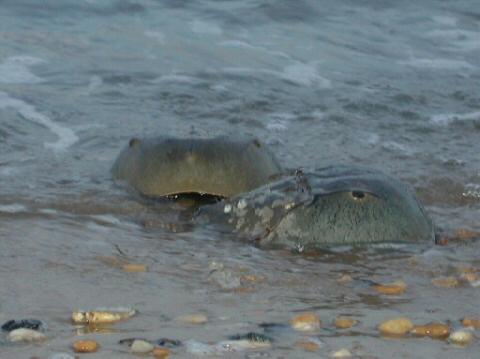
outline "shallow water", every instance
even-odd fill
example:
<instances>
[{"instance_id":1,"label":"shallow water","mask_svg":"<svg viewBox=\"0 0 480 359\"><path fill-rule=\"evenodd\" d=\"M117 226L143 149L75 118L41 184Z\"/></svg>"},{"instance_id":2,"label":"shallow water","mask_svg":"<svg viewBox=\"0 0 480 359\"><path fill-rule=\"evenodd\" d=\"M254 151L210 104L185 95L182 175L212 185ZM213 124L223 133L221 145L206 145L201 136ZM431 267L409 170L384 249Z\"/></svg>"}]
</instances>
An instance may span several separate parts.
<instances>
[{"instance_id":1,"label":"shallow water","mask_svg":"<svg viewBox=\"0 0 480 359\"><path fill-rule=\"evenodd\" d=\"M41 345L0 344L0 358L47 358L51 353L69 351L72 341L86 335L68 321L72 310L125 306L140 310L136 318L114 325L107 333L87 333L103 346L95 358L132 357L117 341L127 337L193 339L202 342L218 342L236 333L263 330L257 325L264 322L286 323L298 312L314 310L324 323L317 334L325 344L314 354L293 345L300 335L286 329L272 333L274 347L262 354L276 358L328 357L330 351L345 347L361 357L474 358L480 347L478 341L466 349L433 339L384 339L375 329L380 322L400 314L409 316L417 324L441 320L456 328L464 315L479 315L480 289L464 282L457 288L436 288L431 279L456 274L459 266L480 267L480 241L450 241L447 246L428 245L408 250L368 250L361 252L326 253L313 256L261 250L207 228L197 228L184 221L179 205L166 202L153 203L113 183L109 171L115 157L132 136L248 133L268 143L286 167L312 167L341 162L376 167L413 185L439 230L449 235L460 229L480 232L480 99L477 87L480 79L480 6L473 1L358 2L258 1L78 1L3 1L0 11L0 275L0 321L33 317L47 322L49 341ZM265 280L246 284L247 290L224 290L208 279L210 262L220 262L239 275L256 274ZM375 294L370 281L389 282L401 278L409 285L405 295L391 297ZM201 327L184 325L172 319L180 315L201 312L207 314L210 321ZM353 330L337 331L330 322L339 314L350 314L361 321ZM150 269L145 273L126 273L120 269L123 262L144 263ZM344 285L336 280L343 274L351 274L353 281ZM185 348L173 349L177 357L190 357Z\"/></svg>"}]
</instances>

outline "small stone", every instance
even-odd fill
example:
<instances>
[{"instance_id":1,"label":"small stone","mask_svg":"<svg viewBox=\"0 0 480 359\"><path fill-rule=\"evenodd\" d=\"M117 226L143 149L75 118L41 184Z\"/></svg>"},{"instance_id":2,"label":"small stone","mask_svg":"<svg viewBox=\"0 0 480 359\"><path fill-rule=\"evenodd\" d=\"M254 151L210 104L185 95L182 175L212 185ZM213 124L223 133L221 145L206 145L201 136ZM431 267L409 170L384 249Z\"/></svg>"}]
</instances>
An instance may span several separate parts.
<instances>
[{"instance_id":1,"label":"small stone","mask_svg":"<svg viewBox=\"0 0 480 359\"><path fill-rule=\"evenodd\" d=\"M480 329L480 317L466 317L462 319L462 322L463 326L467 327L471 327L475 329Z\"/></svg>"},{"instance_id":2,"label":"small stone","mask_svg":"<svg viewBox=\"0 0 480 359\"><path fill-rule=\"evenodd\" d=\"M148 270L147 266L145 264L133 263L127 263L129 264L124 264L122 267L123 271L130 273L136 273L143 272L147 272Z\"/></svg>"},{"instance_id":3,"label":"small stone","mask_svg":"<svg viewBox=\"0 0 480 359\"><path fill-rule=\"evenodd\" d=\"M464 240L468 240L480 237L480 233L464 229L460 229L455 232L455 238L457 239Z\"/></svg>"},{"instance_id":4,"label":"small stone","mask_svg":"<svg viewBox=\"0 0 480 359\"><path fill-rule=\"evenodd\" d=\"M457 330L450 334L449 339L450 342L460 345L468 345L472 342L474 337L472 332L468 330L460 329L462 330Z\"/></svg>"},{"instance_id":5,"label":"small stone","mask_svg":"<svg viewBox=\"0 0 480 359\"><path fill-rule=\"evenodd\" d=\"M340 316L335 319L335 324L336 328L341 329L347 329L352 327L356 325L357 323L358 322L354 319L348 317L344 317Z\"/></svg>"},{"instance_id":6,"label":"small stone","mask_svg":"<svg viewBox=\"0 0 480 359\"><path fill-rule=\"evenodd\" d=\"M182 345L182 342L179 340L172 339L166 338L161 338L156 341L156 344L162 347L171 348L177 347Z\"/></svg>"},{"instance_id":7,"label":"small stone","mask_svg":"<svg viewBox=\"0 0 480 359\"><path fill-rule=\"evenodd\" d=\"M458 279L452 276L448 277L442 277L433 279L432 282L435 286L445 288L454 288L458 286L460 284L459 283Z\"/></svg>"},{"instance_id":8,"label":"small stone","mask_svg":"<svg viewBox=\"0 0 480 359\"><path fill-rule=\"evenodd\" d=\"M307 338L300 340L295 343L296 346L306 351L310 352L314 352L321 348L322 344L323 343L319 340L315 340L314 338Z\"/></svg>"},{"instance_id":9,"label":"small stone","mask_svg":"<svg viewBox=\"0 0 480 359\"><path fill-rule=\"evenodd\" d=\"M293 329L300 331L313 331L319 329L321 323L319 317L314 313L310 312L306 312L298 315L292 318L290 322Z\"/></svg>"},{"instance_id":10,"label":"small stone","mask_svg":"<svg viewBox=\"0 0 480 359\"><path fill-rule=\"evenodd\" d=\"M171 353L171 350L167 348L160 348L158 347L153 349L153 356L158 359L165 359L169 357Z\"/></svg>"},{"instance_id":11,"label":"small stone","mask_svg":"<svg viewBox=\"0 0 480 359\"><path fill-rule=\"evenodd\" d=\"M72 319L74 323L79 324L90 324L109 323L113 323L119 321L128 319L135 315L136 311L132 309L121 309L117 310L110 310L88 311L77 311L72 313Z\"/></svg>"},{"instance_id":12,"label":"small stone","mask_svg":"<svg viewBox=\"0 0 480 359\"><path fill-rule=\"evenodd\" d=\"M414 326L410 333L417 336L427 336L433 338L444 338L448 337L450 333L450 329L446 324L440 323L427 323L429 324Z\"/></svg>"},{"instance_id":13,"label":"small stone","mask_svg":"<svg viewBox=\"0 0 480 359\"><path fill-rule=\"evenodd\" d=\"M397 317L399 318L394 318L386 321L381 324L377 329L384 335L400 336L406 334L413 328L413 324L409 318L403 317Z\"/></svg>"},{"instance_id":14,"label":"small stone","mask_svg":"<svg viewBox=\"0 0 480 359\"><path fill-rule=\"evenodd\" d=\"M332 353L331 352L331 357L334 358L348 358L352 357L352 354L348 349L344 348Z\"/></svg>"},{"instance_id":15,"label":"small stone","mask_svg":"<svg viewBox=\"0 0 480 359\"><path fill-rule=\"evenodd\" d=\"M465 272L467 273L463 273L460 275L460 279L465 281L471 284L473 284L479 281L480 279L479 275L477 273L471 272Z\"/></svg>"},{"instance_id":16,"label":"small stone","mask_svg":"<svg viewBox=\"0 0 480 359\"><path fill-rule=\"evenodd\" d=\"M214 270L210 273L209 280L217 284L223 289L233 289L241 287L241 281L239 276L232 271L228 269L217 269L219 270Z\"/></svg>"},{"instance_id":17,"label":"small stone","mask_svg":"<svg viewBox=\"0 0 480 359\"><path fill-rule=\"evenodd\" d=\"M92 340L79 340L74 342L72 346L74 351L77 353L91 353L95 352L99 349L99 345L96 341Z\"/></svg>"},{"instance_id":18,"label":"small stone","mask_svg":"<svg viewBox=\"0 0 480 359\"><path fill-rule=\"evenodd\" d=\"M148 342L143 340L137 339L138 340L134 340L130 348L133 353L149 353L153 351L154 347L151 343Z\"/></svg>"},{"instance_id":19,"label":"small stone","mask_svg":"<svg viewBox=\"0 0 480 359\"><path fill-rule=\"evenodd\" d=\"M374 288L377 292L388 295L396 295L403 294L405 291L407 286L405 282L401 280L386 284L379 284L374 286Z\"/></svg>"},{"instance_id":20,"label":"small stone","mask_svg":"<svg viewBox=\"0 0 480 359\"><path fill-rule=\"evenodd\" d=\"M7 337L9 341L14 342L29 342L42 341L47 339L47 337L42 333L38 331L30 329L24 328L20 328L18 329L12 330L8 335Z\"/></svg>"},{"instance_id":21,"label":"small stone","mask_svg":"<svg viewBox=\"0 0 480 359\"><path fill-rule=\"evenodd\" d=\"M43 330L45 329L45 325L42 321L35 319L23 319L19 320L10 320L5 323L1 326L2 331L10 332L16 329L22 328L36 330Z\"/></svg>"},{"instance_id":22,"label":"small stone","mask_svg":"<svg viewBox=\"0 0 480 359\"><path fill-rule=\"evenodd\" d=\"M353 278L348 274L342 274L337 280L338 283L343 284L347 284L353 281Z\"/></svg>"},{"instance_id":23,"label":"small stone","mask_svg":"<svg viewBox=\"0 0 480 359\"><path fill-rule=\"evenodd\" d=\"M200 324L205 324L208 320L207 316L203 314L189 314L191 315L186 315L178 317L175 319L177 320L184 323L199 325Z\"/></svg>"}]
</instances>

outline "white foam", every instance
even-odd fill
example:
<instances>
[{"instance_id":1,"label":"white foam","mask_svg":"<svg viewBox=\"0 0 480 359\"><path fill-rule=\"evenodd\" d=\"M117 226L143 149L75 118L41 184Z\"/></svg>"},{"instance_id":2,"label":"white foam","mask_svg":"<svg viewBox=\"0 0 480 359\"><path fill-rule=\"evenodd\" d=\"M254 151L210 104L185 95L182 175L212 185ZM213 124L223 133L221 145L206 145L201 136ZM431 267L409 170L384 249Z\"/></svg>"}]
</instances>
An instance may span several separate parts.
<instances>
[{"instance_id":1,"label":"white foam","mask_svg":"<svg viewBox=\"0 0 480 359\"><path fill-rule=\"evenodd\" d=\"M317 110L314 110L311 114L311 116L315 118L315 119L319 119L320 120L324 119L326 114L325 113L325 112Z\"/></svg>"},{"instance_id":2,"label":"white foam","mask_svg":"<svg viewBox=\"0 0 480 359\"><path fill-rule=\"evenodd\" d=\"M90 77L88 87L88 92L90 93L101 86L102 86L103 82L103 80L100 76L96 75Z\"/></svg>"},{"instance_id":3,"label":"white foam","mask_svg":"<svg viewBox=\"0 0 480 359\"><path fill-rule=\"evenodd\" d=\"M26 206L25 206L21 204L10 204L6 205L0 205L0 212L9 213L14 214L12 213L17 213L26 212L27 210Z\"/></svg>"},{"instance_id":4,"label":"white foam","mask_svg":"<svg viewBox=\"0 0 480 359\"><path fill-rule=\"evenodd\" d=\"M323 88L331 88L331 81L319 75L315 65L311 64L296 63L292 65L285 67L281 76L282 78L300 85L308 86L317 85Z\"/></svg>"},{"instance_id":5,"label":"white foam","mask_svg":"<svg viewBox=\"0 0 480 359\"><path fill-rule=\"evenodd\" d=\"M478 112L474 112L462 114L439 114L431 116L430 121L430 122L435 124L438 125L445 126L453 122L458 121L463 121L480 120L480 111L476 111Z\"/></svg>"},{"instance_id":6,"label":"white foam","mask_svg":"<svg viewBox=\"0 0 480 359\"><path fill-rule=\"evenodd\" d=\"M0 83L17 84L33 84L38 83L42 81L42 79L31 72L29 68L31 66L40 64L46 62L39 58L28 56L15 56L6 58L0 65Z\"/></svg>"},{"instance_id":7,"label":"white foam","mask_svg":"<svg viewBox=\"0 0 480 359\"><path fill-rule=\"evenodd\" d=\"M446 59L437 58L433 59L421 58L413 58L406 61L399 61L400 64L418 68L426 68L438 70L453 70L468 69L470 70L476 68L467 62L462 60Z\"/></svg>"},{"instance_id":8,"label":"white foam","mask_svg":"<svg viewBox=\"0 0 480 359\"><path fill-rule=\"evenodd\" d=\"M452 26L452 27L457 25L457 19L453 17L449 16L435 16L431 19L435 22L442 25L447 26Z\"/></svg>"},{"instance_id":9,"label":"white foam","mask_svg":"<svg viewBox=\"0 0 480 359\"><path fill-rule=\"evenodd\" d=\"M225 73L240 75L245 75L259 73L273 76L290 81L299 85L312 86L317 86L323 88L331 88L331 81L320 76L313 65L299 64L293 64L295 65L290 65L284 68L283 72L266 69L260 69L237 67L229 67L222 70Z\"/></svg>"},{"instance_id":10,"label":"white foam","mask_svg":"<svg viewBox=\"0 0 480 359\"><path fill-rule=\"evenodd\" d=\"M10 107L16 109L21 116L28 120L39 124L47 128L59 137L58 141L50 143L44 143L45 146L56 151L62 151L69 147L78 140L78 138L72 129L59 125L46 116L36 111L35 107L21 100L9 97L6 93L0 91L0 108L8 108Z\"/></svg>"},{"instance_id":11,"label":"white foam","mask_svg":"<svg viewBox=\"0 0 480 359\"><path fill-rule=\"evenodd\" d=\"M279 131L283 131L287 130L288 126L287 121L279 120L274 120L266 124L266 129L271 130Z\"/></svg>"},{"instance_id":12,"label":"white foam","mask_svg":"<svg viewBox=\"0 0 480 359\"><path fill-rule=\"evenodd\" d=\"M400 152L404 154L405 155L410 156L414 154L413 150L409 148L405 145L397 142L395 141L387 141L382 143L382 147L385 149L394 151L395 152Z\"/></svg>"},{"instance_id":13,"label":"white foam","mask_svg":"<svg viewBox=\"0 0 480 359\"><path fill-rule=\"evenodd\" d=\"M195 20L190 23L190 27L192 31L193 32L199 34L217 35L221 35L223 31L222 30L217 24L204 22L205 21Z\"/></svg>"},{"instance_id":14,"label":"white foam","mask_svg":"<svg viewBox=\"0 0 480 359\"><path fill-rule=\"evenodd\" d=\"M164 45L166 42L166 35L161 32L148 30L144 32L144 34L145 36L153 39L157 41L159 44Z\"/></svg>"},{"instance_id":15,"label":"white foam","mask_svg":"<svg viewBox=\"0 0 480 359\"><path fill-rule=\"evenodd\" d=\"M121 220L112 215L92 215L91 217L95 219L100 222L102 222L106 224L118 225L121 224Z\"/></svg>"}]
</instances>

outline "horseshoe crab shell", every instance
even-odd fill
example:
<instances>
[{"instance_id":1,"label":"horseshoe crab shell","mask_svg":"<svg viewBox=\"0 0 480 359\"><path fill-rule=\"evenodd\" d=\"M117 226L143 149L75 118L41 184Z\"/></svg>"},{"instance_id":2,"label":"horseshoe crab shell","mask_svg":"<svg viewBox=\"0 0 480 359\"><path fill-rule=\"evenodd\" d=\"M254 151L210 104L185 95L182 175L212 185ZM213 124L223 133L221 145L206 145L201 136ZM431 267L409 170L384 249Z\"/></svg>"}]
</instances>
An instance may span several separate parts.
<instances>
[{"instance_id":1,"label":"horseshoe crab shell","mask_svg":"<svg viewBox=\"0 0 480 359\"><path fill-rule=\"evenodd\" d=\"M131 139L127 147L121 152L113 166L112 171L114 179L125 181L141 193L148 196L158 197L188 193L197 193L223 197L229 197L252 190L269 182L272 176L281 172L281 167L270 151L259 141L255 139L233 139L226 137L218 137L209 139L193 138L177 138L159 137L150 139Z\"/></svg>"}]
</instances>

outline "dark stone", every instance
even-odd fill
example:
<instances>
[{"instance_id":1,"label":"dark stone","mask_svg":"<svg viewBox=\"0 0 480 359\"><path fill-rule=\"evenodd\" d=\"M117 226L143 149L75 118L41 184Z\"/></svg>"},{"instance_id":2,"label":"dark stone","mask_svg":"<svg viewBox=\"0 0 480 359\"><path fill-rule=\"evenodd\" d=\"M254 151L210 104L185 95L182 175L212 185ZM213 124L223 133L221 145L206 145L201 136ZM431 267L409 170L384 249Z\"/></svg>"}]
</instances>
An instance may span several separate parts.
<instances>
[{"instance_id":1,"label":"dark stone","mask_svg":"<svg viewBox=\"0 0 480 359\"><path fill-rule=\"evenodd\" d=\"M35 330L44 330L45 326L43 322L39 320L33 319L24 319L20 320L10 320L3 324L1 328L3 331L10 332L16 329L23 328Z\"/></svg>"}]
</instances>

